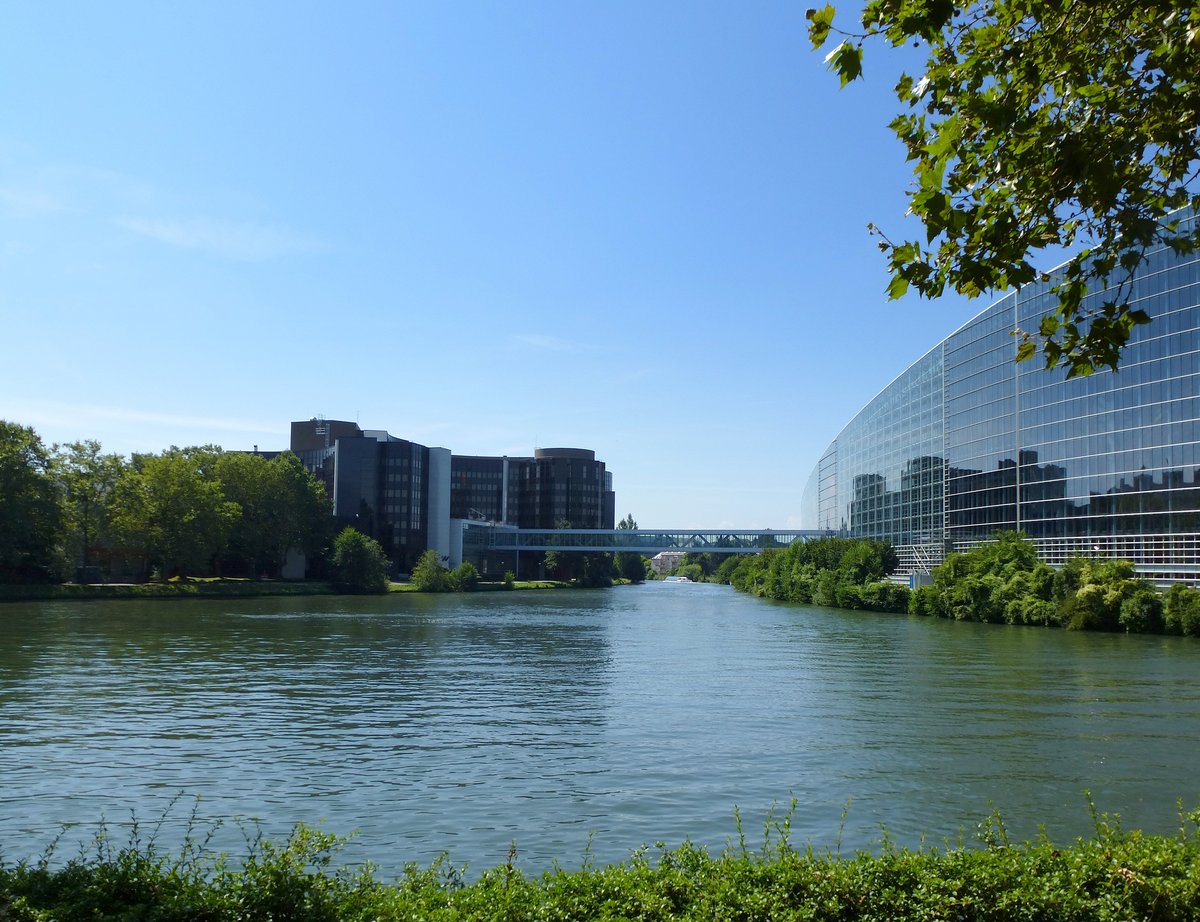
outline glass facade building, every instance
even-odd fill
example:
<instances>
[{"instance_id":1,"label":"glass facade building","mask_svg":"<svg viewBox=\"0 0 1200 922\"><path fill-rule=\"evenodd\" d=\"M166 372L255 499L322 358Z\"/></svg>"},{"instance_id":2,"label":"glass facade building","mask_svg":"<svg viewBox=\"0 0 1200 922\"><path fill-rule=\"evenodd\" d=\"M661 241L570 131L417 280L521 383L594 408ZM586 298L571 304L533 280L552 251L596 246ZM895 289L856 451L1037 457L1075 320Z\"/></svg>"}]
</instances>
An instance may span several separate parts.
<instances>
[{"instance_id":1,"label":"glass facade building","mask_svg":"<svg viewBox=\"0 0 1200 922\"><path fill-rule=\"evenodd\" d=\"M997 530L1023 530L1036 542L1041 557L1053 565L1078 555L1130 559L1145 576L1162 581L1200 581L1200 254L1179 255L1165 246L1150 252L1129 287L1131 306L1147 311L1153 322L1136 328L1118 369L1067 380L1063 369L1045 370L1038 359L1016 363L1017 330L1034 330L1057 303L1048 282L1034 283L992 304L914 363L851 420L822 456L809 479L804 498L805 527L833 529L845 535L887 539L898 548L902 572L923 572L940 562L948 551L963 550L990 538ZM1099 307L1104 293L1092 293L1084 307Z\"/></svg>"}]
</instances>

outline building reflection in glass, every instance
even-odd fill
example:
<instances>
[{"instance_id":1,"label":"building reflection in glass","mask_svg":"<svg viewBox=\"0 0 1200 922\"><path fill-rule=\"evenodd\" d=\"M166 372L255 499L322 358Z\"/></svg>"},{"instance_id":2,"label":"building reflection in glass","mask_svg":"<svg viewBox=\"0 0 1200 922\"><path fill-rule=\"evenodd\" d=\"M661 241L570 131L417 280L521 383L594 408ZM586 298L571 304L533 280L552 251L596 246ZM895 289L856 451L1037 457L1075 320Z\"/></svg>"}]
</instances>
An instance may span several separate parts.
<instances>
[{"instance_id":1,"label":"building reflection in glass","mask_svg":"<svg viewBox=\"0 0 1200 922\"><path fill-rule=\"evenodd\" d=\"M897 546L903 573L926 570L951 550L965 549L1004 529L1022 529L1037 541L1041 556L1053 564L1077 554L1125 557L1159 579L1200 580L1200 254L1179 255L1165 247L1150 253L1133 282L1131 302L1152 316L1152 324L1136 328L1118 371L1067 380L1063 369L1045 370L1037 360L1016 364L1017 330L1033 330L1056 305L1048 282L1035 283L992 304L907 369L850 421L823 455L809 480L804 502L805 527L836 529L847 535L887 539ZM1085 298L1085 308L1100 306L1104 292Z\"/></svg>"}]
</instances>

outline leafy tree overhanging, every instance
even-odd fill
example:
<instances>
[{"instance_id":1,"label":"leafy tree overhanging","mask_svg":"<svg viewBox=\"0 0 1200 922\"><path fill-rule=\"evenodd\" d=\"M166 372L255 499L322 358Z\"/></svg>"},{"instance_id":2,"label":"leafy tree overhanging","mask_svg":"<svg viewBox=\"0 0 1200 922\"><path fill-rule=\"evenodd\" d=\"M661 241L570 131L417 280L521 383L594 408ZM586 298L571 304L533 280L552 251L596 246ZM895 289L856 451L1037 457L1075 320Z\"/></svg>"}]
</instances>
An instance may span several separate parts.
<instances>
[{"instance_id":1,"label":"leafy tree overhanging","mask_svg":"<svg viewBox=\"0 0 1200 922\"><path fill-rule=\"evenodd\" d=\"M863 75L863 43L870 38L923 49L924 74L903 74L894 89L905 110L890 125L904 145L916 179L909 192L910 211L925 224L925 240L893 240L872 224L892 274L889 295L897 299L910 288L934 298L948 287L970 297L1050 280L1059 305L1035 330L1019 330L1018 360L1030 359L1040 348L1048 368L1063 365L1069 378L1107 367L1115 370L1134 327L1151 319L1129 302L1130 280L1152 247L1165 244L1184 254L1200 245L1200 222L1184 225L1172 213L1187 206L1200 210L1200 16L1190 0L1135 0L1109 3L1084 0L871 0L862 11L859 28L846 32L834 26L835 7L807 10L813 48L841 38L826 59L845 85ZM1081 254L1052 280L1030 262L1039 252L1059 246ZM1088 290L1103 293L1085 301Z\"/></svg>"}]
</instances>

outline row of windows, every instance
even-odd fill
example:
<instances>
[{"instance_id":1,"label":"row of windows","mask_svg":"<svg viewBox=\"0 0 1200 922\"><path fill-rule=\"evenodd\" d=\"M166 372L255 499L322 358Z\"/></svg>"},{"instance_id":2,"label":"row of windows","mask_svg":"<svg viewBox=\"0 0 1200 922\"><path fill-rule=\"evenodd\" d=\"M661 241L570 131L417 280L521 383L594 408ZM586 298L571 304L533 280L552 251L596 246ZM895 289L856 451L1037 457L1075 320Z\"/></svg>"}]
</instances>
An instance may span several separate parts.
<instances>
[{"instance_id":1,"label":"row of windows","mask_svg":"<svg viewBox=\"0 0 1200 922\"><path fill-rule=\"evenodd\" d=\"M1193 493L1166 491L1158 493L1109 496L1096 496L1077 501L1069 499L1053 501L1022 503L1021 508L1022 518L1037 519L1084 515L1145 514L1157 514L1167 512L1179 512L1193 515L1200 514L1200 507L1196 506L1199 498Z\"/></svg>"},{"instance_id":2,"label":"row of windows","mask_svg":"<svg viewBox=\"0 0 1200 922\"><path fill-rule=\"evenodd\" d=\"M822 461L824 482L818 501L818 514L828 526L838 521L857 535L880 537L896 533L929 532L940 523L940 493L937 489L941 461L929 462L939 454L942 440L941 398L942 380L941 349L933 350L892 384L888 398L877 402L868 411L849 425ZM845 508L839 513L835 511L838 500L837 483L853 484L853 494L845 496ZM903 494L887 493L889 483L901 486ZM927 445L929 450L923 453L920 447Z\"/></svg>"},{"instance_id":3,"label":"row of windows","mask_svg":"<svg viewBox=\"0 0 1200 922\"><path fill-rule=\"evenodd\" d=\"M1039 464L1037 452L1021 451L1020 478L1023 484L1049 484L1080 478L1104 478L1114 486L1126 479L1173 484L1192 483L1200 478L1197 467L1177 465L1181 455L1200 455L1200 447L1195 442L1140 451L1100 454L1062 464ZM931 459L928 466L912 467L890 476L876 472L856 475L853 479L852 490L856 499L871 495L897 495L895 486L889 491L889 484L898 485L899 491L905 494L921 489L939 489L944 481L953 488L960 484L984 483L999 478L1016 483L1018 464L1010 458L1003 458L987 471L945 465L940 459Z\"/></svg>"},{"instance_id":4,"label":"row of windows","mask_svg":"<svg viewBox=\"0 0 1200 922\"><path fill-rule=\"evenodd\" d=\"M952 369L955 385L947 391L947 413L956 412L961 406L1004 398L1012 399L1016 388L1016 377L1012 362L1015 356L1014 352L998 358L990 354L979 357L980 364L989 363L969 376L964 375L961 369Z\"/></svg>"},{"instance_id":5,"label":"row of windows","mask_svg":"<svg viewBox=\"0 0 1200 922\"><path fill-rule=\"evenodd\" d=\"M1022 408L1020 418L1023 437L1028 442L1031 431L1034 437L1050 441L1061 426L1072 421L1086 422L1091 430L1125 428L1169 421L1200 418L1200 397L1195 396L1200 390L1200 377L1189 375L1162 382L1110 392L1091 400L1076 398L1050 406L1031 409ZM1043 425L1049 427L1044 434L1037 433L1036 429Z\"/></svg>"},{"instance_id":6,"label":"row of windows","mask_svg":"<svg viewBox=\"0 0 1200 922\"><path fill-rule=\"evenodd\" d=\"M1036 329L1040 317L1055 308L1047 282L1028 286L978 315L915 363L849 423L821 459L805 491L805 515L817 517L811 526L835 525L898 540L920 532L928 522L933 535L942 519L958 541L986 535L996 528L1016 526L1019 476L1022 519L1031 518L1048 534L1076 535L1071 530L1144 528L1147 515L1163 530L1200 527L1200 448L1200 257L1179 257L1165 249L1152 253L1131 294L1156 320L1148 327L1137 327L1118 372L1066 380L1062 369L1046 371L1037 360L1014 364L1016 317L1024 329ZM916 455L930 459L919 470L910 467ZM1098 306L1103 296L1096 292L1086 303ZM1059 518L1085 525L1057 525Z\"/></svg>"},{"instance_id":7,"label":"row of windows","mask_svg":"<svg viewBox=\"0 0 1200 922\"><path fill-rule=\"evenodd\" d=\"M1164 433L1164 437L1156 441L1147 430L1132 430L1089 439L1079 439L1060 444L1050 443L1022 454L1042 463L1041 467L1065 468L1076 474L1133 471L1144 469L1174 469L1189 470L1200 462L1200 455L1195 438L1188 439L1188 430L1184 429L1182 435L1175 431L1175 427L1152 427Z\"/></svg>"},{"instance_id":8,"label":"row of windows","mask_svg":"<svg viewBox=\"0 0 1200 922\"><path fill-rule=\"evenodd\" d=\"M1200 514L1193 512L1147 513L1101 516L1059 517L1042 521L1022 521L1021 526L1032 538L1047 538L1077 536L1133 535L1159 532L1180 534L1200 532Z\"/></svg>"},{"instance_id":9,"label":"row of windows","mask_svg":"<svg viewBox=\"0 0 1200 922\"><path fill-rule=\"evenodd\" d=\"M1056 382L1046 380L1051 374L1042 370L1021 380L1020 404L1023 412L1074 400L1115 402L1117 398L1108 396L1129 388L1159 382L1185 379L1196 374L1196 345L1189 342L1185 349L1180 341L1184 337L1172 337L1157 341L1163 353L1145 361L1123 363L1119 372L1100 371L1088 377ZM1172 344L1179 347L1171 350Z\"/></svg>"}]
</instances>

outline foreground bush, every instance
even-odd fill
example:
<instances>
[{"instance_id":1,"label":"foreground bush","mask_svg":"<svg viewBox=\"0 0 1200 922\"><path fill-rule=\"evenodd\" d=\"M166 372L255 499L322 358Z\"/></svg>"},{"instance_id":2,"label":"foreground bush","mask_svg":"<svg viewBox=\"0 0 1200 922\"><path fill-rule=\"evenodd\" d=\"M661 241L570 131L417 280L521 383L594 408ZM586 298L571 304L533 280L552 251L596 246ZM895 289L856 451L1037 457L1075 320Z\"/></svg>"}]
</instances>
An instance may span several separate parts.
<instances>
[{"instance_id":1,"label":"foreground bush","mask_svg":"<svg viewBox=\"0 0 1200 922\"><path fill-rule=\"evenodd\" d=\"M642 849L622 864L528 877L510 863L486 872L471 885L444 860L425 870L412 866L394 883L381 882L370 869L339 869L331 863L339 843L334 837L301 826L282 847L260 842L239 868L189 847L171 859L136 841L118 851L99 838L94 855L54 868L49 861L0 865L0 920L148 919L161 920L461 920L706 919L773 920L1186 920L1200 917L1200 842L1192 813L1187 828L1171 838L1127 832L1100 816L1094 837L1060 849L1045 841L1009 846L998 820L983 824L985 848L900 850L886 846L881 854L848 857L797 850L788 845L786 824L775 824L776 835L757 852L738 846L715 856L691 844L651 854Z\"/></svg>"}]
</instances>

